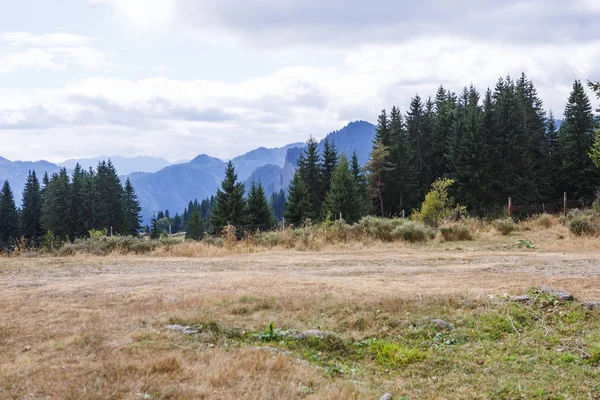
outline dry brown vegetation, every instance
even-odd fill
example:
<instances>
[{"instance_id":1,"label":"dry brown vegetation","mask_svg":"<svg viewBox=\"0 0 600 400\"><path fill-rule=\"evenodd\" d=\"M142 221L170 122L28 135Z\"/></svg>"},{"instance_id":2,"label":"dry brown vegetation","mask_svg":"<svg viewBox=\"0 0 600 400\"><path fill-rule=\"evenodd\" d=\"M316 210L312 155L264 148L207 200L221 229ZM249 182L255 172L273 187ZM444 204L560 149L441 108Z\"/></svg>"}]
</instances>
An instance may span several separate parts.
<instances>
[{"instance_id":1,"label":"dry brown vegetation","mask_svg":"<svg viewBox=\"0 0 600 400\"><path fill-rule=\"evenodd\" d=\"M315 235L307 246L261 245L246 240L230 248L194 242L157 248L149 256L0 257L0 398L134 399L138 398L283 399L375 399L388 391L398 398L599 398L600 376L595 356L600 360L600 324L598 311L584 311L578 303L562 305L550 301L531 305L514 305L503 294L520 294L532 287L545 285L571 291L580 300L600 299L600 238L574 236L557 218L520 224L515 232L503 237L491 225L473 221L463 222L473 233L473 241L445 241L440 237L421 243L344 240L336 243ZM321 329L335 332L339 339L318 341L256 340L254 334L262 332L272 322L278 329ZM199 335L188 336L163 329L171 323L203 328ZM437 332L428 325L431 318L445 318L457 327L453 332ZM535 243L536 250L518 246L519 239Z\"/></svg>"}]
</instances>

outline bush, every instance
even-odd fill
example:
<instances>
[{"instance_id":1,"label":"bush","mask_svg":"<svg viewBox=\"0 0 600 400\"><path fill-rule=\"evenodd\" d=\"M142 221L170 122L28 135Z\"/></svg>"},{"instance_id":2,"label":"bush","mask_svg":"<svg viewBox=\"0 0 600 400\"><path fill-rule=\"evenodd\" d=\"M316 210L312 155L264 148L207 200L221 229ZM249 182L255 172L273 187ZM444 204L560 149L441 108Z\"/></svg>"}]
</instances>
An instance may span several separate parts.
<instances>
[{"instance_id":1,"label":"bush","mask_svg":"<svg viewBox=\"0 0 600 400\"><path fill-rule=\"evenodd\" d=\"M222 247L225 245L225 241L223 238L214 236L206 235L202 240L202 242L208 245L212 245L218 247Z\"/></svg>"},{"instance_id":2,"label":"bush","mask_svg":"<svg viewBox=\"0 0 600 400\"><path fill-rule=\"evenodd\" d=\"M550 228L554 225L555 221L554 217L548 214L545 213L540 215L537 219L537 223L542 227L546 229Z\"/></svg>"},{"instance_id":3,"label":"bush","mask_svg":"<svg viewBox=\"0 0 600 400\"><path fill-rule=\"evenodd\" d=\"M417 242L424 242L429 238L433 238L435 232L431 229L424 225L424 224L412 221L405 221L405 223L395 228L392 232L392 236L412 243Z\"/></svg>"},{"instance_id":4,"label":"bush","mask_svg":"<svg viewBox=\"0 0 600 400\"><path fill-rule=\"evenodd\" d=\"M455 225L450 225L440 228L440 232L442 237L445 241L469 241L473 240L473 236L470 230L465 226L461 224L453 224Z\"/></svg>"},{"instance_id":5,"label":"bush","mask_svg":"<svg viewBox=\"0 0 600 400\"><path fill-rule=\"evenodd\" d=\"M426 195L425 199L422 204L421 209L414 212L412 216L413 219L417 219L431 226L436 227L442 221L456 211L455 206L454 199L448 196L448 188L455 182L450 179L445 178L441 179L437 179L432 185L430 190ZM466 214L466 207L459 207L459 214Z\"/></svg>"},{"instance_id":6,"label":"bush","mask_svg":"<svg viewBox=\"0 0 600 400\"><path fill-rule=\"evenodd\" d=\"M501 219L495 220L493 224L497 231L503 235L508 235L515 231L517 229L516 225L512 219L513 218L508 218L504 219Z\"/></svg>"},{"instance_id":7,"label":"bush","mask_svg":"<svg viewBox=\"0 0 600 400\"><path fill-rule=\"evenodd\" d=\"M575 217L569 221L569 231L578 236L593 235L597 234L598 230L595 224L594 225L589 216L585 215L580 215Z\"/></svg>"}]
</instances>

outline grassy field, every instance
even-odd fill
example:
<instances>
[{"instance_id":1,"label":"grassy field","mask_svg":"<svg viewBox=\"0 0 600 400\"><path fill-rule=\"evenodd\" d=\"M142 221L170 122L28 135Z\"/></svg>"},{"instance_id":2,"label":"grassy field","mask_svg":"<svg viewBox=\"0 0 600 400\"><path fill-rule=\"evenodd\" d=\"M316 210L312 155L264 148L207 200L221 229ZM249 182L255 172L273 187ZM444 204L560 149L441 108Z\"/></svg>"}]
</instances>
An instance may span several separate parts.
<instances>
[{"instance_id":1,"label":"grassy field","mask_svg":"<svg viewBox=\"0 0 600 400\"><path fill-rule=\"evenodd\" d=\"M376 399L388 392L396 399L595 399L600 397L600 311L583 308L580 302L600 299L600 238L572 236L564 226L543 229L533 226L505 236L487 230L476 234L474 242L445 242L437 238L422 244L390 243L323 245L318 251L286 249L224 249L216 251L190 247L179 258L168 252L144 256L0 257L0 399L72 398L77 399ZM551 295L532 293L531 303L512 302L509 297L543 285L570 291L577 300L562 303ZM293 336L292 331L319 330L333 333L323 338ZM199 333L190 336L164 327L173 324L187 326ZM519 240L534 241L536 249L517 246ZM436 317L452 324L453 329L431 323Z\"/></svg>"}]
</instances>

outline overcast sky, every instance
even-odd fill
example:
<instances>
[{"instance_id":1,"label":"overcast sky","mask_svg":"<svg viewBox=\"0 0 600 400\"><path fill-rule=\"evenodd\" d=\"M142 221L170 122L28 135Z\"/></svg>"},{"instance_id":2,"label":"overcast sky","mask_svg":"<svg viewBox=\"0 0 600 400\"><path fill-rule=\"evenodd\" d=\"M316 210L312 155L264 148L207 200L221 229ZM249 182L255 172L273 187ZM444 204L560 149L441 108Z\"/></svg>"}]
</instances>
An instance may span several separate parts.
<instances>
[{"instance_id":1,"label":"overcast sky","mask_svg":"<svg viewBox=\"0 0 600 400\"><path fill-rule=\"evenodd\" d=\"M501 76L525 73L533 79L547 107L560 116L574 79L600 79L600 0L542 0L538 1L484 0L367 0L21 0L4 2L0 8L0 155L8 159L61 161L65 159L109 155L150 155L175 160L205 153L226 159L262 145L272 147L305 140L310 134L319 138L357 118L374 122L381 109L397 105L404 111L412 95L431 96L440 84L457 91L473 82L482 92Z\"/></svg>"}]
</instances>

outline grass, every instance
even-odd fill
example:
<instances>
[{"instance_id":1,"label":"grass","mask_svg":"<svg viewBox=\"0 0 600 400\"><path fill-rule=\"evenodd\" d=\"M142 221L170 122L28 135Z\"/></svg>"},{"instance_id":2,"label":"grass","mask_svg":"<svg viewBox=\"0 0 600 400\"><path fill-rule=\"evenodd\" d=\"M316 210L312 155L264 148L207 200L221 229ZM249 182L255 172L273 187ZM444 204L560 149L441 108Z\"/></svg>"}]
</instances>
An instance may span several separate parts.
<instances>
[{"instance_id":1,"label":"grass","mask_svg":"<svg viewBox=\"0 0 600 400\"><path fill-rule=\"evenodd\" d=\"M281 233L277 245L260 245L250 238L232 245L195 242L161 244L146 255L80 255L61 257L0 257L0 398L59 398L86 399L109 398L195 399L199 398L374 399L389 391L395 398L542 398L600 398L600 312L581 307L580 301L600 300L600 246L596 237L571 234L565 222L554 220L550 226L537 220L517 223L520 227L507 238L483 221L468 219L460 224L474 234L472 241L453 242L437 238L415 243L403 239L388 241L398 225L369 221L372 233L358 241L364 230L339 225ZM540 285L571 291L579 301L560 303L550 295L531 290L531 303L515 303L506 294L521 294ZM285 332L317 329L335 332L334 337L294 339ZM171 323L196 328L198 335L185 335L163 329ZM430 321L441 318L455 327L445 331ZM535 242L536 249L520 248L516 241ZM283 243L293 237L306 243L287 247Z\"/></svg>"}]
</instances>

